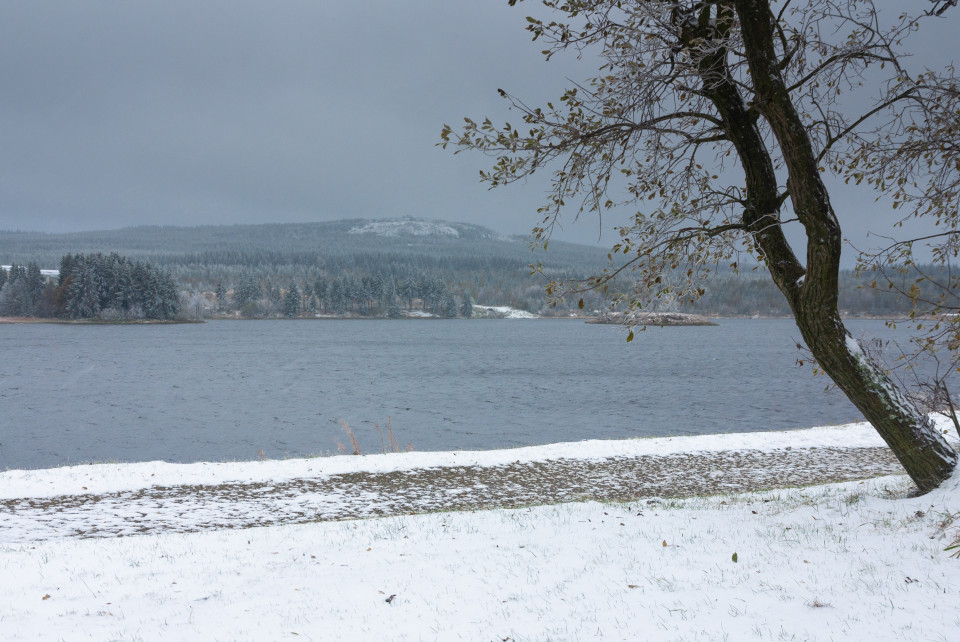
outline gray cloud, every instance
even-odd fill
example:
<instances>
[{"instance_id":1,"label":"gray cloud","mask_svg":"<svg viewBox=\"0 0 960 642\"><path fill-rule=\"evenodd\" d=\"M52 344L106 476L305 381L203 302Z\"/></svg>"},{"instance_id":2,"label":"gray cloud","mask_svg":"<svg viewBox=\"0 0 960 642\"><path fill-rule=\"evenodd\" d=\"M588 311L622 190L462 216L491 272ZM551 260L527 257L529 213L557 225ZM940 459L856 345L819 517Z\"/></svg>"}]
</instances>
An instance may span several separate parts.
<instances>
[{"instance_id":1,"label":"gray cloud","mask_svg":"<svg viewBox=\"0 0 960 642\"><path fill-rule=\"evenodd\" d=\"M455 219L485 216L489 225L519 232L528 230L536 195L515 191L510 199L488 193L475 179L483 159L455 159L434 147L442 124L468 112L504 113L495 88L513 77L526 88L552 75L558 89L563 70L548 70L523 30L522 14L500 3L382 2L141 2L66 3L5 3L0 10L0 134L4 142L0 162L0 229L85 229L145 223L237 223L270 220L285 221L405 214ZM518 210L515 218L498 211L509 204Z\"/></svg>"},{"instance_id":2,"label":"gray cloud","mask_svg":"<svg viewBox=\"0 0 960 642\"><path fill-rule=\"evenodd\" d=\"M546 64L523 28L534 3L510 9L504 0L482 2L299 0L271 3L252 0L170 0L79 2L33 0L0 4L0 229L73 230L152 224L283 222L408 215L476 222L508 233L525 233L535 224L545 185L534 183L490 192L476 180L485 158L441 151L434 146L443 122L454 124L464 115L511 119L495 90L501 86L536 103L555 98L571 80L588 76L590 63L560 57ZM890 213L863 213L863 196L842 194L837 209L849 214L853 237L880 219L887 226ZM599 235L595 218L585 219L559 235L565 239L594 243ZM607 229L602 242L614 241Z\"/></svg>"}]
</instances>

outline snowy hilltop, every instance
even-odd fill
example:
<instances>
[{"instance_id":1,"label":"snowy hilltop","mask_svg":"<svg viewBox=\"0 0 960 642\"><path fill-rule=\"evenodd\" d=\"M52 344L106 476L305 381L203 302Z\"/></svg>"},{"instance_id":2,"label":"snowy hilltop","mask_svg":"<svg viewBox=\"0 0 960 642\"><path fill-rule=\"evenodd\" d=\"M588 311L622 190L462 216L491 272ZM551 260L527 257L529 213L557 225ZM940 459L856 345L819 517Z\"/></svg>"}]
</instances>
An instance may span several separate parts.
<instances>
[{"instance_id":1,"label":"snowy hilltop","mask_svg":"<svg viewBox=\"0 0 960 642\"><path fill-rule=\"evenodd\" d=\"M459 237L459 232L448 224L440 222L416 220L383 220L381 221L372 221L364 225L352 228L348 232L348 234L371 234L388 237L409 236L448 236Z\"/></svg>"},{"instance_id":2,"label":"snowy hilltop","mask_svg":"<svg viewBox=\"0 0 960 642\"><path fill-rule=\"evenodd\" d=\"M437 237L481 239L506 243L518 243L519 239L494 232L488 229L476 225L407 217L396 219L363 220L348 230L346 234L355 235L372 235L391 238L404 237Z\"/></svg>"}]
</instances>

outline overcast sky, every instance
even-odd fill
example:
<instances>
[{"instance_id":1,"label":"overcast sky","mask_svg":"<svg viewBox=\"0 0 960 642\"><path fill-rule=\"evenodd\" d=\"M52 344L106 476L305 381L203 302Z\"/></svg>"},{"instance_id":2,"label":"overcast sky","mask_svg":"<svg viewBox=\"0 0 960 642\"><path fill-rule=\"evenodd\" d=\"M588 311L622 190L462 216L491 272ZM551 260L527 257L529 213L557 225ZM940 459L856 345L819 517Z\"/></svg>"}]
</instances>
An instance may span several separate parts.
<instances>
[{"instance_id":1,"label":"overcast sky","mask_svg":"<svg viewBox=\"0 0 960 642\"><path fill-rule=\"evenodd\" d=\"M543 184L518 185L490 192L476 178L486 159L476 154L454 155L435 147L443 123L457 124L463 116L511 119L496 91L500 87L538 104L557 97L570 79L585 79L591 69L566 57L545 62L523 26L534 2L510 8L505 0L280 0L83 0L0 1L0 230L72 231L149 224L189 225L319 221L350 217L380 218L406 215L478 223L506 233L527 233L538 221L535 208L543 202ZM870 224L882 230L891 218L873 206L871 197L834 196L850 237L861 238ZM595 218L568 225L560 239L593 243L599 239ZM948 28L926 41L949 51L957 49ZM600 242L608 245L616 239L608 227Z\"/></svg>"}]
</instances>

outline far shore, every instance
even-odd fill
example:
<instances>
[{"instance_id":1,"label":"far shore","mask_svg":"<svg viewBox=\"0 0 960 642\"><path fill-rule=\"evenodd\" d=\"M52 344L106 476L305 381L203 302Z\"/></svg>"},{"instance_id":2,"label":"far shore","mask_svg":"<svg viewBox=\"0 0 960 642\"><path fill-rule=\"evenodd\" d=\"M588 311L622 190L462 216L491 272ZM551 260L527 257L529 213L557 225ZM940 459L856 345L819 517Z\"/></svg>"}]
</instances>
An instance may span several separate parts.
<instances>
[{"instance_id":1,"label":"far shore","mask_svg":"<svg viewBox=\"0 0 960 642\"><path fill-rule=\"evenodd\" d=\"M146 319L140 320L114 320L92 319L74 319L52 318L9 316L0 316L0 324L50 324L73 325L170 325L203 323L203 320L185 320L181 319L167 320Z\"/></svg>"},{"instance_id":2,"label":"far shore","mask_svg":"<svg viewBox=\"0 0 960 642\"><path fill-rule=\"evenodd\" d=\"M165 325L200 324L210 321L364 321L389 320L386 316L338 316L328 315L313 317L249 317L225 315L221 316L209 316L202 319L145 320L70 319L11 316L0 316L0 325L11 324L105 325ZM841 315L842 320L876 320L896 322L913 321L936 321L934 317L918 317L914 318L867 315ZM621 322L599 321L597 316L541 316L521 320L559 320L578 321L591 324L628 325ZM461 317L449 318L434 316L404 316L398 319L389 319L393 321L435 321L464 320L477 321L500 320L517 320L494 317L476 317L465 319ZM742 319L767 320L793 320L792 316L760 315L732 315L728 316L714 315L703 315L709 320ZM672 325L685 325L664 323L664 327ZM642 323L636 323L632 325L645 325ZM715 322L705 325L717 325Z\"/></svg>"}]
</instances>

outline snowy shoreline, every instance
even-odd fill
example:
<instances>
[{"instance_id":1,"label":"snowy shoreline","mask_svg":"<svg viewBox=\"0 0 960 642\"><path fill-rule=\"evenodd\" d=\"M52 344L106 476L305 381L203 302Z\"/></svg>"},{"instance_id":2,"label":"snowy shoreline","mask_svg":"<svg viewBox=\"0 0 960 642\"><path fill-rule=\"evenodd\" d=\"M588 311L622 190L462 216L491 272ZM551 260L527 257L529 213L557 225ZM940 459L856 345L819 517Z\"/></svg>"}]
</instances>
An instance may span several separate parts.
<instances>
[{"instance_id":1,"label":"snowy shoreline","mask_svg":"<svg viewBox=\"0 0 960 642\"><path fill-rule=\"evenodd\" d=\"M867 422L835 426L773 432L756 432L614 440L593 440L484 451L434 451L257 461L177 463L162 462L80 464L56 468L25 470L17 469L0 472L0 499L125 491L160 486L187 485L214 485L231 482L280 482L300 478L355 473L385 473L459 466L492 467L518 462L542 462L554 460L591 460L615 457L661 456L682 453L733 451L743 450L770 451L797 448L871 448L884 446L882 439ZM941 422L942 429L948 431L948 438L955 439L948 422Z\"/></svg>"}]
</instances>

